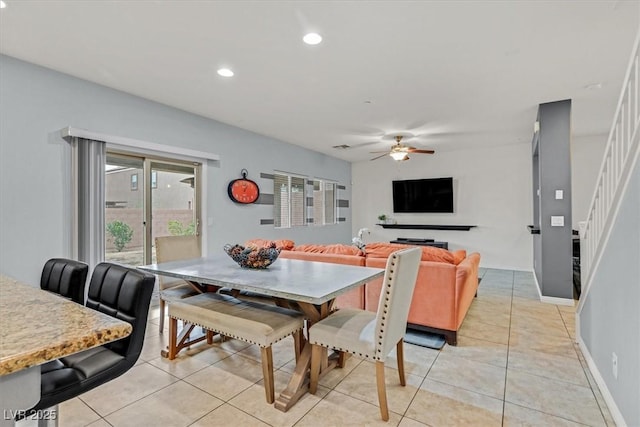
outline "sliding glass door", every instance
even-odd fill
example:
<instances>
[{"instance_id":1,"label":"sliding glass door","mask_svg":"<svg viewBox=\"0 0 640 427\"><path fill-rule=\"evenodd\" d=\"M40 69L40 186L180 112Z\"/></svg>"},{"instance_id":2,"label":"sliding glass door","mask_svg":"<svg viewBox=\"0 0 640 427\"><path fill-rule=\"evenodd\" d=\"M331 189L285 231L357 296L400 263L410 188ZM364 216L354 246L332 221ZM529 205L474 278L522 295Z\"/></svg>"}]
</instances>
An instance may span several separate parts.
<instances>
[{"instance_id":1,"label":"sliding glass door","mask_svg":"<svg viewBox=\"0 0 640 427\"><path fill-rule=\"evenodd\" d=\"M108 151L105 172L105 194L106 198L105 211L105 260L134 266L155 262L154 238L159 236L192 234L199 235L200 218L199 187L200 165L188 162L133 156Z\"/></svg>"},{"instance_id":2,"label":"sliding glass door","mask_svg":"<svg viewBox=\"0 0 640 427\"><path fill-rule=\"evenodd\" d=\"M150 193L151 199L149 205L151 207L149 220L152 226L148 233L148 239L154 242L156 237L175 235L200 235L199 195L197 183L199 182L199 167L189 164L170 162L150 161ZM155 251L152 251L146 263L156 263Z\"/></svg>"}]
</instances>

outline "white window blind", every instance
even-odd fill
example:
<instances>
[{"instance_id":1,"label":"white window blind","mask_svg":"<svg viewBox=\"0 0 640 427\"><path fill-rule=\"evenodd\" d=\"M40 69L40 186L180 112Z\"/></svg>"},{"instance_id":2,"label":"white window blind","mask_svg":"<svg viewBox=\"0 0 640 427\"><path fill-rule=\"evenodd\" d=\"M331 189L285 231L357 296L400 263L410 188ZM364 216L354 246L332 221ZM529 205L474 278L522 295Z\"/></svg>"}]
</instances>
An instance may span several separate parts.
<instances>
[{"instance_id":1,"label":"white window blind","mask_svg":"<svg viewBox=\"0 0 640 427\"><path fill-rule=\"evenodd\" d=\"M313 180L313 223L316 225L336 224L336 183L319 180Z\"/></svg>"},{"instance_id":2,"label":"white window blind","mask_svg":"<svg viewBox=\"0 0 640 427\"><path fill-rule=\"evenodd\" d=\"M335 224L337 219L336 210L336 199L337 193L336 188L336 184L334 183L325 182L324 189L324 224Z\"/></svg>"},{"instance_id":3,"label":"white window blind","mask_svg":"<svg viewBox=\"0 0 640 427\"><path fill-rule=\"evenodd\" d=\"M305 205L305 194L304 187L306 178L278 173L274 175L274 226L281 228L289 228L295 226L302 226L306 225Z\"/></svg>"},{"instance_id":4,"label":"white window blind","mask_svg":"<svg viewBox=\"0 0 640 427\"><path fill-rule=\"evenodd\" d=\"M304 189L305 179L300 177L290 177L290 182L291 204L290 210L291 226L302 226L306 225L305 204L305 193Z\"/></svg>"}]
</instances>

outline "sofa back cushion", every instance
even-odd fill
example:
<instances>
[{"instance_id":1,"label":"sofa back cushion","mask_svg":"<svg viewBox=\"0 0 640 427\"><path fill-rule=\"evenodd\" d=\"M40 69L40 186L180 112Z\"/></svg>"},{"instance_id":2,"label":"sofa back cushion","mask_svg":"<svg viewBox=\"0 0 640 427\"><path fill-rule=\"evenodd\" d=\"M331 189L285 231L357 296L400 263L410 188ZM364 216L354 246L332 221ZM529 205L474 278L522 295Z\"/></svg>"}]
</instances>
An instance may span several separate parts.
<instances>
[{"instance_id":1,"label":"sofa back cushion","mask_svg":"<svg viewBox=\"0 0 640 427\"><path fill-rule=\"evenodd\" d=\"M303 244L301 245L297 245L292 248L292 250L298 252L319 253L323 253L324 251L324 246L326 245L312 244Z\"/></svg>"},{"instance_id":2,"label":"sofa back cushion","mask_svg":"<svg viewBox=\"0 0 640 427\"><path fill-rule=\"evenodd\" d=\"M276 248L283 250L290 250L296 245L293 241L285 239L270 240L264 239L252 239L245 242L244 246L247 247L251 246L252 247L259 247L257 248L269 247L272 242L276 243Z\"/></svg>"},{"instance_id":3,"label":"sofa back cushion","mask_svg":"<svg viewBox=\"0 0 640 427\"><path fill-rule=\"evenodd\" d=\"M399 244L391 243L377 242L372 243L367 243L365 247L365 253L368 258L380 258L387 259L393 252L409 247L408 245Z\"/></svg>"},{"instance_id":4,"label":"sofa back cushion","mask_svg":"<svg viewBox=\"0 0 640 427\"><path fill-rule=\"evenodd\" d=\"M304 245L298 245L293 248L293 251L315 253L333 254L340 255L362 255L361 251L357 247L349 245L339 244L324 245L312 244L308 244Z\"/></svg>"},{"instance_id":5,"label":"sofa back cushion","mask_svg":"<svg viewBox=\"0 0 640 427\"><path fill-rule=\"evenodd\" d=\"M466 257L466 252L461 250L456 257L451 251L440 248L429 246L419 246L422 250L422 254L421 261L427 261L442 262L456 265L464 259L463 252ZM388 258L390 254L398 250L410 247L410 245L406 245L393 243L376 242L367 244L365 248L367 258Z\"/></svg>"},{"instance_id":6,"label":"sofa back cushion","mask_svg":"<svg viewBox=\"0 0 640 427\"><path fill-rule=\"evenodd\" d=\"M365 266L365 256L358 255L360 256L325 253L307 252L291 250L293 251L282 251L279 258L293 259L320 262L324 262L342 264L361 266Z\"/></svg>"},{"instance_id":7,"label":"sofa back cushion","mask_svg":"<svg viewBox=\"0 0 640 427\"><path fill-rule=\"evenodd\" d=\"M361 250L355 246L350 245L338 244L333 244L331 245L326 245L325 249L323 253L331 254L350 255L362 255Z\"/></svg>"},{"instance_id":8,"label":"sofa back cushion","mask_svg":"<svg viewBox=\"0 0 640 427\"><path fill-rule=\"evenodd\" d=\"M457 265L461 262L467 257L467 253L465 249L462 249L454 251L452 253L454 257L454 264Z\"/></svg>"}]
</instances>

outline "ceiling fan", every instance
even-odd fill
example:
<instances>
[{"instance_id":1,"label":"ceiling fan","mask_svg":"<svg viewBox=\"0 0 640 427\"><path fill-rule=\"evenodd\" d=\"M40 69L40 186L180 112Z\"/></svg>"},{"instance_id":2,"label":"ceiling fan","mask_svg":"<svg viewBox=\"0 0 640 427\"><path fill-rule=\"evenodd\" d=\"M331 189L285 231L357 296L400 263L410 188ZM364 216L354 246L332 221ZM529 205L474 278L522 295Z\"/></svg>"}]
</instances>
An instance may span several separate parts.
<instances>
[{"instance_id":1,"label":"ceiling fan","mask_svg":"<svg viewBox=\"0 0 640 427\"><path fill-rule=\"evenodd\" d=\"M403 137L402 135L398 135L394 138L397 143L393 145L389 151L383 151L371 152L372 154L385 153L370 159L375 160L383 157L387 155L391 156L395 161L403 161L409 159L408 153L434 154L436 152L434 150L430 150L418 149L414 147L407 145L401 143Z\"/></svg>"}]
</instances>

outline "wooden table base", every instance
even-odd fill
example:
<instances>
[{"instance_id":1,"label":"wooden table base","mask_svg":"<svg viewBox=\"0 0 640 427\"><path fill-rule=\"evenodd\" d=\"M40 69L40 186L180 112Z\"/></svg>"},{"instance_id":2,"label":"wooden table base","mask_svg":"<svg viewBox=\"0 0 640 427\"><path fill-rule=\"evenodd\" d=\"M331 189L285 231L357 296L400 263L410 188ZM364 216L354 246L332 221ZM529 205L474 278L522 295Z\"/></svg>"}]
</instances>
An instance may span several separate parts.
<instances>
[{"instance_id":1,"label":"wooden table base","mask_svg":"<svg viewBox=\"0 0 640 427\"><path fill-rule=\"evenodd\" d=\"M182 349L202 341L206 339L208 344L213 344L213 334L211 331L207 331L203 334L201 334L196 337L191 338L194 329L196 325L185 323L179 334L178 335L177 319L169 317L169 339L168 350L161 350L161 356L173 360Z\"/></svg>"},{"instance_id":2,"label":"wooden table base","mask_svg":"<svg viewBox=\"0 0 640 427\"><path fill-rule=\"evenodd\" d=\"M274 407L284 412L288 411L309 389L309 376L311 364L311 349L312 345L306 340L304 340L304 345L291 378L287 386L276 399ZM327 316L332 312L335 299L319 306L301 302L297 304L307 317L308 327ZM321 368L320 377L325 375L334 368L342 368L348 356L340 352L335 352L329 355L327 349L323 349L323 359L321 363Z\"/></svg>"}]
</instances>

